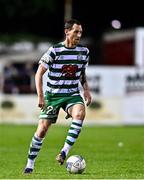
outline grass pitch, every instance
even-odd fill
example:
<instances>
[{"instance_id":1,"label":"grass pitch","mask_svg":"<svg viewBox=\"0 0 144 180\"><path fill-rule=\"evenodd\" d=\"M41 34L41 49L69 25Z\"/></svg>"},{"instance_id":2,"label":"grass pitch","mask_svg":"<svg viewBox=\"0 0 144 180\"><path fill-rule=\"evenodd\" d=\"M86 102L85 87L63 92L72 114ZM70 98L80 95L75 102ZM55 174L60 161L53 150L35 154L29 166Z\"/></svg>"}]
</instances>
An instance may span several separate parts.
<instances>
[{"instance_id":1,"label":"grass pitch","mask_svg":"<svg viewBox=\"0 0 144 180\"><path fill-rule=\"evenodd\" d=\"M70 152L69 155L76 154L82 155L85 159L87 164L86 169L84 173L78 175L70 174L66 171L65 164L62 166L58 165L55 159L56 156L60 151L64 142L68 130L68 126L61 126L55 124L50 128L48 133L44 141L43 146L36 161L34 172L30 175L23 175L23 170L26 164L28 148L32 137L36 129L36 125L0 125L0 179L144 179L144 126L137 126L111 127L89 126L84 126L80 135Z\"/></svg>"}]
</instances>

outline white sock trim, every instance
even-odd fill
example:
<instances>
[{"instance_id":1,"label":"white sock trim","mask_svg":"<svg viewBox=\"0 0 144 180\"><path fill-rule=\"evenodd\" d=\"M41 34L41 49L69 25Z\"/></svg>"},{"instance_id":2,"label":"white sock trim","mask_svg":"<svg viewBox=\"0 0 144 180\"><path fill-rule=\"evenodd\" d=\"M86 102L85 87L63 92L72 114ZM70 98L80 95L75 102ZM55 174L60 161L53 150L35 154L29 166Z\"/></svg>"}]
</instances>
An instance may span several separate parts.
<instances>
[{"instance_id":1,"label":"white sock trim","mask_svg":"<svg viewBox=\"0 0 144 180\"><path fill-rule=\"evenodd\" d=\"M34 169L34 166L35 160L28 159L26 167L29 168Z\"/></svg>"},{"instance_id":2,"label":"white sock trim","mask_svg":"<svg viewBox=\"0 0 144 180\"><path fill-rule=\"evenodd\" d=\"M64 146L61 151L64 151L66 153L66 157L68 153L71 148L71 146L69 144L65 143Z\"/></svg>"}]
</instances>

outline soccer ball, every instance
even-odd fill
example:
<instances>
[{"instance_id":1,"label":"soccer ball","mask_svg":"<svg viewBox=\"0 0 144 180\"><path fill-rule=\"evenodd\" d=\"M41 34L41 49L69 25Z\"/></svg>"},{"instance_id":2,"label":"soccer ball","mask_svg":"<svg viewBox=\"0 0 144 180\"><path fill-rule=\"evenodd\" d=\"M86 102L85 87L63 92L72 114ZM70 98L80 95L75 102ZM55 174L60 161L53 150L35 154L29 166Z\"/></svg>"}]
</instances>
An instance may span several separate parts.
<instances>
[{"instance_id":1,"label":"soccer ball","mask_svg":"<svg viewBox=\"0 0 144 180\"><path fill-rule=\"evenodd\" d=\"M73 155L69 157L66 162L66 168L69 173L78 174L79 174L83 173L86 167L86 162L84 158L82 156L78 155Z\"/></svg>"}]
</instances>

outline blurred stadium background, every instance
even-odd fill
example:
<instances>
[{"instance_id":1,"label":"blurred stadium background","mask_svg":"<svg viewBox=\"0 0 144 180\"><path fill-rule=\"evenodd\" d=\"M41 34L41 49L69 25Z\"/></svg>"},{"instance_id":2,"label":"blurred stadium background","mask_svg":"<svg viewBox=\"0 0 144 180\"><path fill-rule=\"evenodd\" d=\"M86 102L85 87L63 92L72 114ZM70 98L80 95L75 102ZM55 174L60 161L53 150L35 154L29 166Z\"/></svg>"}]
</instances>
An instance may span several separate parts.
<instances>
[{"instance_id":1,"label":"blurred stadium background","mask_svg":"<svg viewBox=\"0 0 144 180\"><path fill-rule=\"evenodd\" d=\"M143 159L144 145L142 142L144 141L144 48L144 29L143 6L140 1L119 0L115 1L73 0L0 0L0 179L68 179L143 179L144 175L143 171L144 167ZM59 167L55 161L55 157L59 151L67 133L68 125L69 121L65 120L63 111L61 111L57 124L50 129L40 155L37 160L35 171L31 176L25 177L22 173L26 160L29 144L38 122L39 109L37 106L37 98L34 81L34 76L38 66L38 61L41 56L51 45L60 41L63 39L63 28L65 19L73 17L80 20L83 25L84 33L81 41L90 48L90 59L89 66L87 70L88 81L93 98L93 102L87 109L85 126L80 137L69 155L74 154L80 154L85 157L87 163L86 172L80 175L73 175L66 172L65 166Z\"/></svg>"},{"instance_id":2,"label":"blurred stadium background","mask_svg":"<svg viewBox=\"0 0 144 180\"><path fill-rule=\"evenodd\" d=\"M37 63L42 54L46 51L49 46L63 39L63 30L64 20L72 17L80 20L83 24L84 32L82 42L89 47L91 53L89 66L87 70L88 80L93 97L93 101L91 105L87 110L87 115L85 123L89 124L114 125L126 125L124 124L140 125L144 124L144 36L144 19L141 14L141 3L130 2L130 8L125 7L125 1L114 2L110 5L105 2L95 5L92 0L88 3L81 0L63 0L59 1L55 0L39 1L10 0L0 1L0 2L0 19L1 23L0 34L0 123L33 124L37 123L39 111L37 107L37 99L34 81L34 75L38 66ZM62 111L58 121L61 124L67 123L64 119L64 115ZM137 13L132 13L137 10Z\"/></svg>"}]
</instances>

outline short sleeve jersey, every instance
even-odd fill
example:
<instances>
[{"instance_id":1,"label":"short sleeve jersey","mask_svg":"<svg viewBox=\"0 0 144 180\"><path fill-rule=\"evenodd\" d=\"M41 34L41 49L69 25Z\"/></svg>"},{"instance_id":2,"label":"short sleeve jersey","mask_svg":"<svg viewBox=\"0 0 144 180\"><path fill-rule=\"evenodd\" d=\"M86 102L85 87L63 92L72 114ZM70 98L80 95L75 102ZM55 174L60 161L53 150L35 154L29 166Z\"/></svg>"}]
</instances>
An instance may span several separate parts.
<instances>
[{"instance_id":1,"label":"short sleeve jersey","mask_svg":"<svg viewBox=\"0 0 144 180\"><path fill-rule=\"evenodd\" d=\"M66 48L63 42L61 42L49 48L47 52L42 56L39 62L40 63L46 68L48 69L47 80L47 87L46 91L54 95L62 96L66 96L79 94L79 82L81 73L83 69L85 69L88 63L89 57L89 50L86 46L78 45L74 48Z\"/></svg>"}]
</instances>

